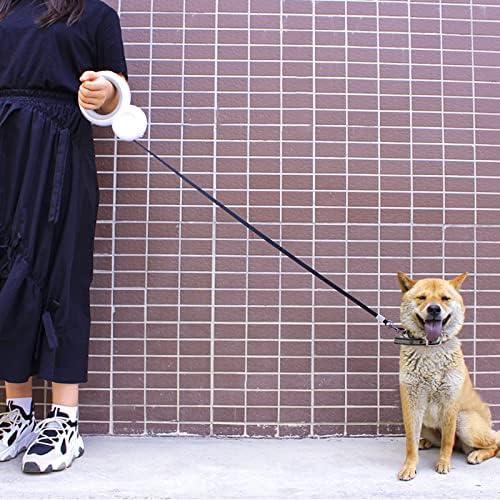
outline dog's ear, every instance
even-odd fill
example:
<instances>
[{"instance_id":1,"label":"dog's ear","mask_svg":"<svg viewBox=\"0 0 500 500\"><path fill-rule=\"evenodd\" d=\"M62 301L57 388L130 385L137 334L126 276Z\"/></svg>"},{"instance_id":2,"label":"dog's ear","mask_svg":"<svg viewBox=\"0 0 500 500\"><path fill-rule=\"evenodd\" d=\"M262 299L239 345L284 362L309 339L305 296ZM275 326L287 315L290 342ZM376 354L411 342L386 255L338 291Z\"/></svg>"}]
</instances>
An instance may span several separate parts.
<instances>
[{"instance_id":1,"label":"dog's ear","mask_svg":"<svg viewBox=\"0 0 500 500\"><path fill-rule=\"evenodd\" d=\"M450 280L449 279L449 283L457 290L460 290L460 288L465 279L467 278L468 274L467 272L464 273Z\"/></svg>"},{"instance_id":2,"label":"dog's ear","mask_svg":"<svg viewBox=\"0 0 500 500\"><path fill-rule=\"evenodd\" d=\"M400 288L402 292L402 293L406 293L409 290L415 285L416 281L409 277L409 276L402 272L398 272L398 279Z\"/></svg>"}]
</instances>

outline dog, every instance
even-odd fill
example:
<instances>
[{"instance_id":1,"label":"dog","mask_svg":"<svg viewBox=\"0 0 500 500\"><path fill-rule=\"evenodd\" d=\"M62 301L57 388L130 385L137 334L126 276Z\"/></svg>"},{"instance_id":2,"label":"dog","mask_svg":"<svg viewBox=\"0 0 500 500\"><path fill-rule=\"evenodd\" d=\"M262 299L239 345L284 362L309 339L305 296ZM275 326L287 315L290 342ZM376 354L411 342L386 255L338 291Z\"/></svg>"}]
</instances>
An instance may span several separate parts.
<instances>
[{"instance_id":1,"label":"dog","mask_svg":"<svg viewBox=\"0 0 500 500\"><path fill-rule=\"evenodd\" d=\"M447 474L450 470L452 454L454 447L465 452L469 464L478 464L496 455L500 449L500 433L492 430L491 413L474 388L465 364L460 342L457 336L464 325L465 309L460 289L468 273L462 274L450 280L428 278L416 281L400 271L398 278L402 294L401 311L401 323L409 339L421 339L412 341L420 345L401 345L399 383L406 442L406 459L398 476L400 480L408 481L415 477L418 460L418 450L435 446L440 447L440 456L435 468L438 473Z\"/></svg>"}]
</instances>

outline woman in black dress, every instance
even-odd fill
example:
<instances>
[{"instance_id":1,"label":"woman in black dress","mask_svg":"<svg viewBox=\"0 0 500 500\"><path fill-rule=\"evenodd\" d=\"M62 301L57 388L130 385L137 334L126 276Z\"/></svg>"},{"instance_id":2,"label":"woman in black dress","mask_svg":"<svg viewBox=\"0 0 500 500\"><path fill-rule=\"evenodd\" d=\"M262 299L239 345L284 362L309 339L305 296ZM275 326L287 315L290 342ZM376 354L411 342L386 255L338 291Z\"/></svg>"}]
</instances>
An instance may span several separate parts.
<instances>
[{"instance_id":1,"label":"woman in black dress","mask_svg":"<svg viewBox=\"0 0 500 500\"><path fill-rule=\"evenodd\" d=\"M98 189L91 126L81 115L77 104L108 114L116 106L117 96L114 86L94 72L107 69L128 77L117 13L100 0L0 0L0 378L6 381L7 412L0 415L0 461L9 460L24 450L23 467L24 472L45 472L64 469L83 453L83 442L78 431L78 384L87 381L88 347L90 322L89 289L92 277L93 244L98 202ZM52 409L47 418L36 424L32 406L31 377L35 375L52 382Z\"/></svg>"}]
</instances>

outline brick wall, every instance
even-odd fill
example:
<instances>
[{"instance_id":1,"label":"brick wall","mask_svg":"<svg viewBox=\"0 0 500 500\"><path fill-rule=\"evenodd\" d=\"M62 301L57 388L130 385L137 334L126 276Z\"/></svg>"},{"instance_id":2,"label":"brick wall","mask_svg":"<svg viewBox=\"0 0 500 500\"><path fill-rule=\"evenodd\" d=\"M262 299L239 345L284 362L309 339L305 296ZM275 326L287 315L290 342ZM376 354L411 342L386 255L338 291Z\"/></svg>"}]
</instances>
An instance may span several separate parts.
<instances>
[{"instance_id":1,"label":"brick wall","mask_svg":"<svg viewBox=\"0 0 500 500\"><path fill-rule=\"evenodd\" d=\"M109 0L120 11L135 103L147 110L152 126L146 144L300 257L391 319L398 320L398 269L419 277L472 273L464 286L468 320L462 335L467 364L482 395L491 403L496 425L500 419L500 285L500 184L498 159L500 131L500 7L497 0L447 1L168 0ZM83 431L99 433L180 433L264 436L318 436L334 434L382 434L402 432L398 390L398 350L389 331L256 238L144 154L135 144L117 144L107 131L98 130L97 144L102 202L96 243L90 383L82 389ZM47 401L46 388L39 388L39 402Z\"/></svg>"}]
</instances>

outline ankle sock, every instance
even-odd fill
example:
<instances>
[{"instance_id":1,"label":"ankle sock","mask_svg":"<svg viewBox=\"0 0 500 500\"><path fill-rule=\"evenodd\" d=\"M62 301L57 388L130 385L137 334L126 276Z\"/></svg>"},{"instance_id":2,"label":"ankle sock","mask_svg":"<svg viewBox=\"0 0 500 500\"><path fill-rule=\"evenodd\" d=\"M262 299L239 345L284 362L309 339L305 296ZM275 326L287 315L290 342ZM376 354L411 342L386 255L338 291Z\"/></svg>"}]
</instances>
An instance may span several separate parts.
<instances>
[{"instance_id":1,"label":"ankle sock","mask_svg":"<svg viewBox=\"0 0 500 500\"><path fill-rule=\"evenodd\" d=\"M32 411L32 398L30 397L25 397L21 398L8 398L7 401L7 406L10 403L18 407L22 408L26 415L30 415Z\"/></svg>"},{"instance_id":2,"label":"ankle sock","mask_svg":"<svg viewBox=\"0 0 500 500\"><path fill-rule=\"evenodd\" d=\"M55 413L56 415L62 413L66 414L69 418L69 420L74 422L78 420L79 412L79 407L77 406L67 406L55 404L53 404L52 407L51 412Z\"/></svg>"}]
</instances>

